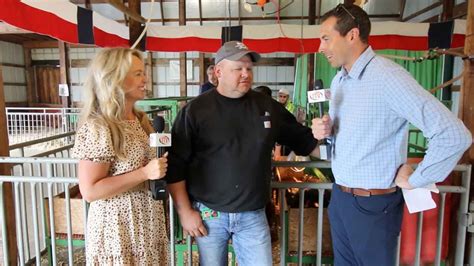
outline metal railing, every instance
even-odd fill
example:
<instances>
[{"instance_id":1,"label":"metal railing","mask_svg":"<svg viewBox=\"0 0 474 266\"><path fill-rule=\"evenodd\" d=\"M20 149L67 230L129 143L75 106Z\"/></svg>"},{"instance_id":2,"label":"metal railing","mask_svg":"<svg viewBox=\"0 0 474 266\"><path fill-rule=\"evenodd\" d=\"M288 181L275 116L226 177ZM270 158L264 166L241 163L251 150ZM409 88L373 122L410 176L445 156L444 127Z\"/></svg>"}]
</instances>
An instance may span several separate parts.
<instances>
[{"instance_id":1,"label":"metal railing","mask_svg":"<svg viewBox=\"0 0 474 266\"><path fill-rule=\"evenodd\" d=\"M6 115L8 128L9 144L12 145L26 142L30 142L42 138L47 138L53 136L74 132L77 130L81 108L50 108L10 107L6 109ZM174 118L169 108L158 108L145 111L152 120L154 115L163 115L170 125ZM176 107L171 110L177 109L177 104Z\"/></svg>"},{"instance_id":2,"label":"metal railing","mask_svg":"<svg viewBox=\"0 0 474 266\"><path fill-rule=\"evenodd\" d=\"M4 186L9 183L13 186L15 209L17 243L20 265L38 260L47 249L50 256L50 264L57 265L57 247L59 243L57 239L58 224L66 225L63 243L67 248L67 261L69 265L73 265L75 240L74 236L74 222L71 218L73 200L69 190L73 184L77 184L77 160L64 158L22 158L0 157L0 164L14 164L17 169L13 171L11 176L0 176L0 217L4 263L8 265L8 253L4 196ZM304 254L303 245L304 226L303 222L304 212L304 197L308 190L318 190L317 228L316 239L314 246L315 254L313 264L323 265L323 257L322 253L324 217L325 195L332 187L331 183L272 182L272 187L279 190L280 222L281 227L279 243L280 247L280 265L285 265L288 260L286 228L290 226L283 217L285 202L285 191L290 188L299 188L299 207L297 249L296 263L302 266ZM439 186L440 196L438 221L443 221L445 213L445 198L448 193L454 193L460 196L459 207L457 211L457 233L454 255L455 265L463 265L465 260L465 247L468 230L468 226L472 226L469 217L468 209L471 169L471 165L457 165L454 171L461 172L461 186ZM173 200L169 201L171 243L170 247L171 255L171 265L175 264L176 256L174 218ZM273 162L276 167L306 167L329 168L329 163L321 162ZM415 265L420 265L423 213L419 213L416 246ZM441 250L442 242L443 222L438 222L436 245L436 254L434 265L441 265ZM83 225L82 232L84 236L81 241L87 238L85 232L87 217L87 203L81 199L73 199L81 201L82 207ZM186 245L188 256L187 261L188 265L192 265L192 241L190 237L183 243L179 243ZM60 207L66 211L60 219L54 211ZM54 200L63 192L62 205L57 205ZM394 264L398 265L401 261L397 260ZM398 250L400 253L400 240Z\"/></svg>"},{"instance_id":3,"label":"metal railing","mask_svg":"<svg viewBox=\"0 0 474 266\"><path fill-rule=\"evenodd\" d=\"M468 211L471 176L471 165L457 165L453 171L461 172L461 186L448 186L442 185L438 186L440 193L439 211L437 219L438 223L436 242L436 252L434 261L434 265L441 265L441 250L443 238L445 206L447 193L452 193L460 195L459 205L457 213L457 233L454 256L454 265L464 265L465 246L467 234L467 230L470 223L466 217L470 217ZM279 189L280 199L280 206L285 206L285 190L292 188L299 188L299 214L297 264L302 266L303 260L303 237L304 229L303 225L304 209L304 196L306 191L313 189L318 191L318 202L317 229L317 236L315 245L316 255L315 265L322 265L323 218L323 208L320 206L325 206L324 197L326 190L332 190L332 183L307 183L285 182L274 182L271 187ZM285 233L287 224L282 215L283 209L280 212L280 222L281 226L280 237L280 265L285 265L288 258L288 254L286 254L286 245L288 241ZM416 244L416 249L414 261L414 265L418 266L421 262L421 251L423 220L423 216L424 212L419 212L418 217ZM325 162L280 162L274 162L274 166L289 167L295 166L304 167L330 168L330 164ZM398 255L394 265L400 265L401 238L399 238L397 250ZM470 254L471 259L474 254Z\"/></svg>"},{"instance_id":4,"label":"metal railing","mask_svg":"<svg viewBox=\"0 0 474 266\"><path fill-rule=\"evenodd\" d=\"M80 108L36 108L10 107L6 109L7 124L8 126L9 144L14 144L65 133L72 131L76 131Z\"/></svg>"}]
</instances>

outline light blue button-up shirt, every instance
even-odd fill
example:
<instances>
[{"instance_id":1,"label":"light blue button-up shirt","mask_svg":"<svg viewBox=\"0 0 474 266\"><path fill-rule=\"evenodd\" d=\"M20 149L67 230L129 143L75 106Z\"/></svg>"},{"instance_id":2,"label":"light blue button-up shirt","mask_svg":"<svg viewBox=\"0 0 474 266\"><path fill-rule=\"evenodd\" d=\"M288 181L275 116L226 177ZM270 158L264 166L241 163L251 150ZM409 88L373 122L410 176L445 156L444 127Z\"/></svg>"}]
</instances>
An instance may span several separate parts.
<instances>
[{"instance_id":1,"label":"light blue button-up shirt","mask_svg":"<svg viewBox=\"0 0 474 266\"><path fill-rule=\"evenodd\" d=\"M419 85L407 71L392 61L376 55L369 46L356 61L348 73L343 67L334 78L331 85L331 98L329 114L333 122L333 132L332 169L337 183L349 187L370 189L379 188L387 188L395 186L394 179L399 166L407 161L408 127L410 123L420 129L429 142L427 151L423 161L411 176L409 182L412 186L417 187L444 180L454 167L464 152L472 143L471 135L462 122L437 99Z\"/></svg>"}]
</instances>

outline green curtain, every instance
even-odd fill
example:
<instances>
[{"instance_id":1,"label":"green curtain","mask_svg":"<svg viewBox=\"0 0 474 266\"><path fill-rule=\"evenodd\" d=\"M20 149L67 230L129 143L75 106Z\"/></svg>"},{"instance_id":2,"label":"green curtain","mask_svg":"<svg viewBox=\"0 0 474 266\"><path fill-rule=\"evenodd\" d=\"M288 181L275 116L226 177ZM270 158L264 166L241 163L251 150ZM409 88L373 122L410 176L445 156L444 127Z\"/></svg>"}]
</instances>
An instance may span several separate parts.
<instances>
[{"instance_id":1,"label":"green curtain","mask_svg":"<svg viewBox=\"0 0 474 266\"><path fill-rule=\"evenodd\" d=\"M398 59L390 59L399 64L412 74L413 77L426 89L430 89L440 84L442 79L442 62L441 57L433 60L425 60L421 62L415 62ZM315 57L315 74L314 72L315 79L322 79L325 87L329 88L330 84L338 69L332 68L325 57L318 52ZM377 50L376 53L379 54L402 56L409 57L419 57L423 56L424 52L420 51L385 50Z\"/></svg>"},{"instance_id":2,"label":"green curtain","mask_svg":"<svg viewBox=\"0 0 474 266\"><path fill-rule=\"evenodd\" d=\"M298 56L296 64L295 73L294 91L292 100L295 105L301 107L305 109L306 108L307 100L308 77L308 54Z\"/></svg>"},{"instance_id":3,"label":"green curtain","mask_svg":"<svg viewBox=\"0 0 474 266\"><path fill-rule=\"evenodd\" d=\"M422 87L426 89L430 89L442 83L443 62L441 58L438 58L433 60L425 60L421 62L417 62L409 61L398 59L391 59L406 69L418 82ZM379 50L375 53L382 55L392 55L418 58L423 56L425 52L419 51L413 51L391 50ZM439 96L441 91L437 91L434 96Z\"/></svg>"}]
</instances>

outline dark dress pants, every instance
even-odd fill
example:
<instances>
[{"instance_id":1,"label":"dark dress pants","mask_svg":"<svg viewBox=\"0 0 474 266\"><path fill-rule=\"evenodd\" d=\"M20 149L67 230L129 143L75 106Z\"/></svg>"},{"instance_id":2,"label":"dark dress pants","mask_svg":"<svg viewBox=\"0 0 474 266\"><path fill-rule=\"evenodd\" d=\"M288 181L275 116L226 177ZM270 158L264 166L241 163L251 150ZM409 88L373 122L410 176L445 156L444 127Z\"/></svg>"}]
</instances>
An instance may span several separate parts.
<instances>
[{"instance_id":1,"label":"dark dress pants","mask_svg":"<svg viewBox=\"0 0 474 266\"><path fill-rule=\"evenodd\" d=\"M343 191L335 184L331 196L331 200L329 206L329 215L334 254L334 262L336 266L351 265L360 265L389 266L394 265L395 261L397 242L401 229L401 225L403 213L404 202L401 190L388 194L366 197L354 195Z\"/></svg>"}]
</instances>

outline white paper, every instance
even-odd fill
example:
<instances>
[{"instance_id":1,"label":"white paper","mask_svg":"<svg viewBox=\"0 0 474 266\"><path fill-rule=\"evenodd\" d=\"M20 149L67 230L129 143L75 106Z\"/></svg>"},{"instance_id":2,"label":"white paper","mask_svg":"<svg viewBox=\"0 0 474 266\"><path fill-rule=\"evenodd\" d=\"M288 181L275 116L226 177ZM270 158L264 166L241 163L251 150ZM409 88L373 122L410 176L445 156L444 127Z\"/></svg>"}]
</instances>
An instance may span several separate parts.
<instances>
[{"instance_id":1,"label":"white paper","mask_svg":"<svg viewBox=\"0 0 474 266\"><path fill-rule=\"evenodd\" d=\"M422 188L417 188L409 190L407 189L402 189L403 194L409 213L414 213L436 208L436 204L432 197L431 192L440 193L435 184L431 184L427 186Z\"/></svg>"}]
</instances>

